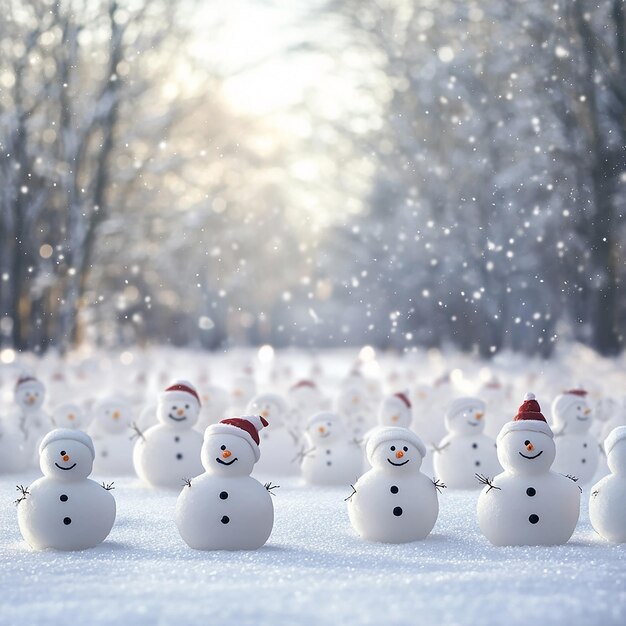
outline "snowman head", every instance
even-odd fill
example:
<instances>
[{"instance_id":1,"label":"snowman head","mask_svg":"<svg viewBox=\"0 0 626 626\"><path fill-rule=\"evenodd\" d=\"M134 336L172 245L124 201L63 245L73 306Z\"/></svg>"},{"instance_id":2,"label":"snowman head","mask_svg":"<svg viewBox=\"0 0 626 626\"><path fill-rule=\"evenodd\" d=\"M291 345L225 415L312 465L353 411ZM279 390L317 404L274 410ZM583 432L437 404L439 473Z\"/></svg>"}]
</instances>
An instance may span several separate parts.
<instances>
[{"instance_id":1,"label":"snowman head","mask_svg":"<svg viewBox=\"0 0 626 626\"><path fill-rule=\"evenodd\" d=\"M287 411L287 405L285 401L280 395L273 393L263 393L255 396L247 405L246 413L253 415L258 415L269 421L273 427L278 427L284 425L284 417Z\"/></svg>"},{"instance_id":2,"label":"snowman head","mask_svg":"<svg viewBox=\"0 0 626 626\"><path fill-rule=\"evenodd\" d=\"M310 414L320 409L323 404L323 398L318 386L312 380L301 380L290 388L288 394L289 402L302 412Z\"/></svg>"},{"instance_id":3,"label":"snowman head","mask_svg":"<svg viewBox=\"0 0 626 626\"><path fill-rule=\"evenodd\" d=\"M254 395L256 392L256 384L252 374L247 374L234 378L231 391L231 402L235 405L245 405Z\"/></svg>"},{"instance_id":4,"label":"snowman head","mask_svg":"<svg viewBox=\"0 0 626 626\"><path fill-rule=\"evenodd\" d=\"M552 404L552 416L555 427L565 429L564 434L579 433L584 433L590 429L592 418L592 412L586 398L588 392L578 389L574 389L563 393L557 396Z\"/></svg>"},{"instance_id":5,"label":"snowman head","mask_svg":"<svg viewBox=\"0 0 626 626\"><path fill-rule=\"evenodd\" d=\"M378 429L368 440L366 447L367 459L373 468L393 473L402 472L412 472L419 471L426 452L426 448L420 438L410 430L400 427L388 427Z\"/></svg>"},{"instance_id":6,"label":"snowman head","mask_svg":"<svg viewBox=\"0 0 626 626\"><path fill-rule=\"evenodd\" d=\"M345 380L335 400L335 407L338 413L347 416L351 416L368 410L369 401L368 394L368 388L363 378L357 374L353 374Z\"/></svg>"},{"instance_id":7,"label":"snowman head","mask_svg":"<svg viewBox=\"0 0 626 626\"><path fill-rule=\"evenodd\" d=\"M201 452L201 462L208 473L234 477L250 475L254 465L260 458L259 441L258 431L269 424L261 416L245 416L225 419L208 427L205 432L203 446Z\"/></svg>"},{"instance_id":8,"label":"snowman head","mask_svg":"<svg viewBox=\"0 0 626 626\"><path fill-rule=\"evenodd\" d=\"M481 399L470 397L464 397L454 400L449 406L445 416L445 423L447 428L451 433L463 435L468 435L480 433L484 430L484 417L486 409L485 403Z\"/></svg>"},{"instance_id":9,"label":"snowman head","mask_svg":"<svg viewBox=\"0 0 626 626\"><path fill-rule=\"evenodd\" d=\"M82 431L61 428L52 431L45 436L39 447L40 467L44 476L66 481L73 481L87 478L91 472L95 455L93 443L90 437Z\"/></svg>"},{"instance_id":10,"label":"snowman head","mask_svg":"<svg viewBox=\"0 0 626 626\"><path fill-rule=\"evenodd\" d=\"M305 433L313 445L322 445L340 440L347 440L348 434L342 418L337 413L326 411L315 414L309 419L305 429Z\"/></svg>"},{"instance_id":11,"label":"snowman head","mask_svg":"<svg viewBox=\"0 0 626 626\"><path fill-rule=\"evenodd\" d=\"M187 381L178 380L171 383L160 396L157 408L157 418L162 424L179 429L186 429L190 428L197 422L200 411L200 398L194 386Z\"/></svg>"},{"instance_id":12,"label":"snowman head","mask_svg":"<svg viewBox=\"0 0 626 626\"><path fill-rule=\"evenodd\" d=\"M412 420L411 403L406 393L398 393L385 397L380 404L378 415L378 422L380 426L396 426L406 428L410 426Z\"/></svg>"},{"instance_id":13,"label":"snowman head","mask_svg":"<svg viewBox=\"0 0 626 626\"><path fill-rule=\"evenodd\" d=\"M497 438L497 456L503 468L510 472L526 474L537 474L547 472L554 461L556 452L552 431L547 423L533 394L528 393L514 420L504 425Z\"/></svg>"},{"instance_id":14,"label":"snowman head","mask_svg":"<svg viewBox=\"0 0 626 626\"><path fill-rule=\"evenodd\" d=\"M42 382L31 376L23 376L18 379L15 388L15 400L19 407L25 411L36 411L42 407L45 397L45 388Z\"/></svg>"},{"instance_id":15,"label":"snowman head","mask_svg":"<svg viewBox=\"0 0 626 626\"><path fill-rule=\"evenodd\" d=\"M55 408L52 415L53 423L60 428L81 429L86 426L86 418L83 409L78 405L74 403L63 403Z\"/></svg>"},{"instance_id":16,"label":"snowman head","mask_svg":"<svg viewBox=\"0 0 626 626\"><path fill-rule=\"evenodd\" d=\"M94 407L94 419L106 434L117 434L124 433L130 426L132 419L132 412L130 404L123 398L119 396L109 396L98 401Z\"/></svg>"},{"instance_id":17,"label":"snowman head","mask_svg":"<svg viewBox=\"0 0 626 626\"><path fill-rule=\"evenodd\" d=\"M610 432L604 443L604 448L606 453L608 465L611 472L624 476L626 473L626 426L619 426Z\"/></svg>"}]
</instances>

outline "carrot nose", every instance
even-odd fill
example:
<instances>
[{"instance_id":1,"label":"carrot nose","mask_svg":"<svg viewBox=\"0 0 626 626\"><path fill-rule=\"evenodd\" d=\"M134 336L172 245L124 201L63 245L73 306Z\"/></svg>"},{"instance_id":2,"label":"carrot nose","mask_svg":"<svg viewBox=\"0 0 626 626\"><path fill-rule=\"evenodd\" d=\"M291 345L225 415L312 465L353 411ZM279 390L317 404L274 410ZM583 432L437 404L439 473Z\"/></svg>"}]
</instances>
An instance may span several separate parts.
<instances>
[{"instance_id":1,"label":"carrot nose","mask_svg":"<svg viewBox=\"0 0 626 626\"><path fill-rule=\"evenodd\" d=\"M398 415L394 415L391 417L391 421L393 422L397 422L399 418L399 416Z\"/></svg>"},{"instance_id":2,"label":"carrot nose","mask_svg":"<svg viewBox=\"0 0 626 626\"><path fill-rule=\"evenodd\" d=\"M352 396L352 403L354 404L358 404L359 400L358 396L354 396L353 398Z\"/></svg>"},{"instance_id":3,"label":"carrot nose","mask_svg":"<svg viewBox=\"0 0 626 626\"><path fill-rule=\"evenodd\" d=\"M75 419L75 415L73 413L69 413L71 414L67 414L69 415L67 416L69 420L73 421Z\"/></svg>"},{"instance_id":4,"label":"carrot nose","mask_svg":"<svg viewBox=\"0 0 626 626\"><path fill-rule=\"evenodd\" d=\"M232 453L228 450L224 450L222 453L223 458L228 458L230 457Z\"/></svg>"},{"instance_id":5,"label":"carrot nose","mask_svg":"<svg viewBox=\"0 0 626 626\"><path fill-rule=\"evenodd\" d=\"M242 391L240 389L236 389L233 391L233 395L237 397L241 396L242 395Z\"/></svg>"},{"instance_id":6,"label":"carrot nose","mask_svg":"<svg viewBox=\"0 0 626 626\"><path fill-rule=\"evenodd\" d=\"M396 458L400 459L401 458L404 456L404 452L400 450L399 449L396 453Z\"/></svg>"},{"instance_id":7,"label":"carrot nose","mask_svg":"<svg viewBox=\"0 0 626 626\"><path fill-rule=\"evenodd\" d=\"M482 412L477 412L475 416L477 420L481 420L484 415L484 413Z\"/></svg>"},{"instance_id":8,"label":"carrot nose","mask_svg":"<svg viewBox=\"0 0 626 626\"><path fill-rule=\"evenodd\" d=\"M589 408L584 411L584 415L586 415L586 416L590 414L591 414L591 408L590 410Z\"/></svg>"},{"instance_id":9,"label":"carrot nose","mask_svg":"<svg viewBox=\"0 0 626 626\"><path fill-rule=\"evenodd\" d=\"M117 410L113 412L112 417L112 418L116 420L120 418L120 412Z\"/></svg>"},{"instance_id":10,"label":"carrot nose","mask_svg":"<svg viewBox=\"0 0 626 626\"><path fill-rule=\"evenodd\" d=\"M178 409L177 411L177 415L180 416L182 416L184 413L183 409Z\"/></svg>"},{"instance_id":11,"label":"carrot nose","mask_svg":"<svg viewBox=\"0 0 626 626\"><path fill-rule=\"evenodd\" d=\"M263 410L260 415L265 418L269 417L269 411L267 410Z\"/></svg>"},{"instance_id":12,"label":"carrot nose","mask_svg":"<svg viewBox=\"0 0 626 626\"><path fill-rule=\"evenodd\" d=\"M325 432L325 428L322 426L321 425L318 429L318 430L320 433L324 433Z\"/></svg>"},{"instance_id":13,"label":"carrot nose","mask_svg":"<svg viewBox=\"0 0 626 626\"><path fill-rule=\"evenodd\" d=\"M62 458L64 462L70 461L68 460L70 459L69 455L65 454Z\"/></svg>"},{"instance_id":14,"label":"carrot nose","mask_svg":"<svg viewBox=\"0 0 626 626\"><path fill-rule=\"evenodd\" d=\"M533 451L534 449L534 445L532 443L528 443L530 444L526 444L528 445L526 446L528 451Z\"/></svg>"}]
</instances>

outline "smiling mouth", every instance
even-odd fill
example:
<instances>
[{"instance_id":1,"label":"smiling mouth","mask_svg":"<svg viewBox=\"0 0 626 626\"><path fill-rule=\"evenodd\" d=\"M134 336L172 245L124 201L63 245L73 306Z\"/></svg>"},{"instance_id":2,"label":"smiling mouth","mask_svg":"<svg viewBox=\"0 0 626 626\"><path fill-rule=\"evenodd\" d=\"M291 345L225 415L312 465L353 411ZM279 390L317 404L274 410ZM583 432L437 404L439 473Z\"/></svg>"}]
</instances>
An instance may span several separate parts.
<instances>
[{"instance_id":1,"label":"smiling mouth","mask_svg":"<svg viewBox=\"0 0 626 626\"><path fill-rule=\"evenodd\" d=\"M589 419L588 416L577 416L576 419L580 421L587 421Z\"/></svg>"},{"instance_id":2,"label":"smiling mouth","mask_svg":"<svg viewBox=\"0 0 626 626\"><path fill-rule=\"evenodd\" d=\"M59 465L55 461L55 466L60 469L64 471L67 471L73 469L76 465L76 463L69 467L63 467Z\"/></svg>"},{"instance_id":3,"label":"smiling mouth","mask_svg":"<svg viewBox=\"0 0 626 626\"><path fill-rule=\"evenodd\" d=\"M320 434L319 437L321 438L325 438L329 436L330 434L330 432L326 432L325 434Z\"/></svg>"},{"instance_id":4,"label":"smiling mouth","mask_svg":"<svg viewBox=\"0 0 626 626\"><path fill-rule=\"evenodd\" d=\"M173 420L177 422L179 422L183 421L187 419L187 416L177 417L174 416L170 414L168 414L168 417Z\"/></svg>"},{"instance_id":5,"label":"smiling mouth","mask_svg":"<svg viewBox=\"0 0 626 626\"><path fill-rule=\"evenodd\" d=\"M394 466L402 466L409 462L410 460L411 459L407 459L406 461L399 463L395 463L389 459L387 459L388 463L389 463Z\"/></svg>"},{"instance_id":6,"label":"smiling mouth","mask_svg":"<svg viewBox=\"0 0 626 626\"><path fill-rule=\"evenodd\" d=\"M479 422L466 421L468 422L466 423L472 426L478 426Z\"/></svg>"},{"instance_id":7,"label":"smiling mouth","mask_svg":"<svg viewBox=\"0 0 626 626\"><path fill-rule=\"evenodd\" d=\"M220 464L227 466L229 466L233 464L234 462L238 460L238 458L234 458L232 461L228 462L226 462L220 459L221 458L216 458L216 461Z\"/></svg>"},{"instance_id":8,"label":"smiling mouth","mask_svg":"<svg viewBox=\"0 0 626 626\"><path fill-rule=\"evenodd\" d=\"M519 453L522 457L530 460L535 459L540 456L543 452L543 450L537 454L533 456L527 456L520 452Z\"/></svg>"}]
</instances>

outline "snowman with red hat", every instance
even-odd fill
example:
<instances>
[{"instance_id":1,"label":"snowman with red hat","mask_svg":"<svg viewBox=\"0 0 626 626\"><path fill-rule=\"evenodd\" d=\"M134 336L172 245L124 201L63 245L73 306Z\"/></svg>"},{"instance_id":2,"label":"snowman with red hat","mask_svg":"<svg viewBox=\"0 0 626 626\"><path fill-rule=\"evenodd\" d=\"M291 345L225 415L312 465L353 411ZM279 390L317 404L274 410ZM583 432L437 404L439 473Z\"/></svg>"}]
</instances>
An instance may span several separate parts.
<instances>
[{"instance_id":1,"label":"snowman with red hat","mask_svg":"<svg viewBox=\"0 0 626 626\"><path fill-rule=\"evenodd\" d=\"M46 393L46 389L43 383L33 375L23 374L16 382L14 390L14 396L17 407L17 428L23 437L23 445L29 457L29 464L36 464L37 458L37 448L43 436L53 428L50 417L43 409Z\"/></svg>"},{"instance_id":2,"label":"snowman with red hat","mask_svg":"<svg viewBox=\"0 0 626 626\"><path fill-rule=\"evenodd\" d=\"M554 464L555 471L576 476L581 484L588 483L593 477L597 468L600 454L600 449L597 441L590 431L593 415L592 410L587 400L587 391L580 389L573 389L559 394L552 403L552 414L553 426L556 433L556 458Z\"/></svg>"},{"instance_id":3,"label":"snowman with red hat","mask_svg":"<svg viewBox=\"0 0 626 626\"><path fill-rule=\"evenodd\" d=\"M448 487L455 489L472 489L477 487L475 474L480 473L492 476L502 469L497 459L495 441L484 434L486 405L481 399L472 397L461 397L453 401L449 406L445 415L445 423L449 433L435 448L433 461L435 473Z\"/></svg>"},{"instance_id":4,"label":"snowman with red hat","mask_svg":"<svg viewBox=\"0 0 626 626\"><path fill-rule=\"evenodd\" d=\"M263 485L250 476L255 464L260 458L259 431L269 424L262 416L245 416L225 419L208 427L205 432L201 458L205 471L202 475L187 481L187 485L178 497L176 508L176 523L181 537L191 548L206 550L248 550L260 548L267 542L273 526L274 512L270 495L272 487L270 483Z\"/></svg>"},{"instance_id":5,"label":"snowman with red hat","mask_svg":"<svg viewBox=\"0 0 626 626\"><path fill-rule=\"evenodd\" d=\"M175 488L182 487L184 478L194 477L202 473L202 465L200 461L200 452L202 445L202 435L193 428L200 414L200 399L195 387L189 381L177 380L170 384L160 396L157 411L158 424L151 427L143 434L138 431L133 453L133 463L138 476L149 485L158 487Z\"/></svg>"},{"instance_id":6,"label":"snowman with red hat","mask_svg":"<svg viewBox=\"0 0 626 626\"><path fill-rule=\"evenodd\" d=\"M566 543L572 535L578 521L580 506L580 489L571 478L550 470L556 454L553 432L542 414L539 404L532 393L528 393L515 418L503 427L497 438L497 454L504 471L491 480L488 476L477 474L478 481L485 486L479 497L477 508L479 524L482 532L492 544L499 546L526 545L558 545Z\"/></svg>"}]
</instances>

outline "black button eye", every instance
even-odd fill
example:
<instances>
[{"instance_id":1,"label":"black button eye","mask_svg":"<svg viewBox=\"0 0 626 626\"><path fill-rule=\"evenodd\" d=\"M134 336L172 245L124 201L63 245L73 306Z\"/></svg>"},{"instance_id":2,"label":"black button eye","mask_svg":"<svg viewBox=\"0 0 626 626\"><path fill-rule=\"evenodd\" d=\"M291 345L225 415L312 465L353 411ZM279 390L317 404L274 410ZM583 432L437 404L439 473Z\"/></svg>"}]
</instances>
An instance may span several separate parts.
<instances>
[{"instance_id":1,"label":"black button eye","mask_svg":"<svg viewBox=\"0 0 626 626\"><path fill-rule=\"evenodd\" d=\"M60 453L60 456L64 456L66 455L66 451L62 450Z\"/></svg>"},{"instance_id":2,"label":"black button eye","mask_svg":"<svg viewBox=\"0 0 626 626\"><path fill-rule=\"evenodd\" d=\"M327 424L328 428L329 427L332 425L329 421Z\"/></svg>"},{"instance_id":3,"label":"black button eye","mask_svg":"<svg viewBox=\"0 0 626 626\"><path fill-rule=\"evenodd\" d=\"M224 445L223 445L219 448L222 450L226 450L226 446Z\"/></svg>"},{"instance_id":4,"label":"black button eye","mask_svg":"<svg viewBox=\"0 0 626 626\"><path fill-rule=\"evenodd\" d=\"M527 439L524 443L524 445L528 446L531 442L528 440Z\"/></svg>"},{"instance_id":5,"label":"black button eye","mask_svg":"<svg viewBox=\"0 0 626 626\"><path fill-rule=\"evenodd\" d=\"M172 405L172 410L176 410L177 408L177 407L175 404L173 407Z\"/></svg>"},{"instance_id":6,"label":"black button eye","mask_svg":"<svg viewBox=\"0 0 626 626\"><path fill-rule=\"evenodd\" d=\"M391 446L390 449L391 451L395 451L396 449L396 447L395 446Z\"/></svg>"},{"instance_id":7,"label":"black button eye","mask_svg":"<svg viewBox=\"0 0 626 626\"><path fill-rule=\"evenodd\" d=\"M408 452L408 447L404 446L403 449L404 452Z\"/></svg>"},{"instance_id":8,"label":"black button eye","mask_svg":"<svg viewBox=\"0 0 626 626\"><path fill-rule=\"evenodd\" d=\"M184 408L189 409L189 405L188 404L184 406L186 407Z\"/></svg>"}]
</instances>

